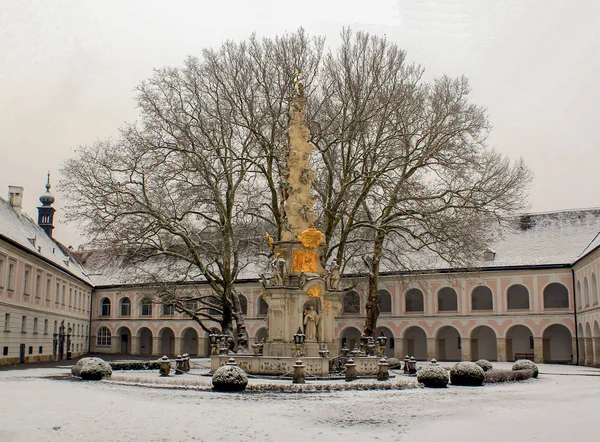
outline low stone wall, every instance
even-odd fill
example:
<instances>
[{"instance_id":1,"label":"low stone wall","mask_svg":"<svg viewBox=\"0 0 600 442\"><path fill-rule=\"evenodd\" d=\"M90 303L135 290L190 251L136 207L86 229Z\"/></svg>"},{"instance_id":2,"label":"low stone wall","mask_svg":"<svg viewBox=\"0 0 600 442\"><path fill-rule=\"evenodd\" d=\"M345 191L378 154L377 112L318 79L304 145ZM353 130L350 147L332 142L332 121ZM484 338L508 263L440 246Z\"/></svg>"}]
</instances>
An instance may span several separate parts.
<instances>
[{"instance_id":1,"label":"low stone wall","mask_svg":"<svg viewBox=\"0 0 600 442\"><path fill-rule=\"evenodd\" d=\"M292 375L294 370L293 366L298 358L292 357L256 356L250 355L234 355L235 362L247 373L258 375ZM329 374L329 364L330 358L314 357L302 357L300 358L305 366L305 371L306 375L320 376ZM354 359L358 375L376 375L378 370L378 363L381 358L373 357L362 357ZM226 356L211 356L211 371L213 372L221 366L225 365L232 356L228 355Z\"/></svg>"}]
</instances>

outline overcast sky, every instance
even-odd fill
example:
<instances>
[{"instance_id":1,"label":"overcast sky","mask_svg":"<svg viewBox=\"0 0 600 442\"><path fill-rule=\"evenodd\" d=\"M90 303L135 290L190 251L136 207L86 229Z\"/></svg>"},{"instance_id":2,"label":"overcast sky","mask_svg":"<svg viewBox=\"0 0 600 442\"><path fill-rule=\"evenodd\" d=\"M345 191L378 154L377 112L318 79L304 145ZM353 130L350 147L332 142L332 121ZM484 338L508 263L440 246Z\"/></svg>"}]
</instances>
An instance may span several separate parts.
<instances>
[{"instance_id":1,"label":"overcast sky","mask_svg":"<svg viewBox=\"0 0 600 442\"><path fill-rule=\"evenodd\" d=\"M407 51L409 60L422 64L428 76L465 74L471 81L472 101L487 108L493 129L488 143L514 158L522 156L536 175L530 198L532 212L600 206L598 167L600 163L600 30L600 0L401 0L395 1L315 0L299 1L265 0L214 2L162 0L0 0L0 193L6 198L8 185L23 185L25 211L35 218L48 169L52 173L53 192L58 196L55 237L74 246L82 242L73 227L61 223L65 202L60 199L58 170L76 147L116 135L120 125L137 120L133 90L140 81L151 76L153 68L180 65L187 55L199 55L202 48L219 46L225 39L245 40L253 31L268 37L303 26L310 33L325 34L333 46L338 40L340 30L345 26L385 35Z\"/></svg>"}]
</instances>

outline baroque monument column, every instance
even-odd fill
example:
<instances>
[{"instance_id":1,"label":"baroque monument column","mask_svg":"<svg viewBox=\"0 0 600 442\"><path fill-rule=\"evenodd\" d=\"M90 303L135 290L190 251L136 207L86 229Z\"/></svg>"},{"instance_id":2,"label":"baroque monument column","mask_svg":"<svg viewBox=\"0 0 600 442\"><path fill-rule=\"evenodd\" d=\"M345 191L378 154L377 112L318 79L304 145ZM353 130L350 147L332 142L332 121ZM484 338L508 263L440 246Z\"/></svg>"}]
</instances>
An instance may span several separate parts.
<instances>
[{"instance_id":1,"label":"baroque monument column","mask_svg":"<svg viewBox=\"0 0 600 442\"><path fill-rule=\"evenodd\" d=\"M304 87L297 70L295 93L290 102L287 135L288 144L284 148L286 164L280 175L280 185L283 219L283 231L278 241L266 234L273 256L271 263L271 277L262 277L263 297L269 307L266 319L268 334L263 353L269 356L294 356L293 336L300 329L306 336L306 356L317 356L322 343L333 349L337 341L334 335L334 319L341 309L341 297L339 267L335 262L329 269L323 267L321 258L325 248L325 236L314 226L317 217L313 210L314 200L311 187L316 175L308 162L313 148L309 141L310 133L305 121L305 104Z\"/></svg>"}]
</instances>

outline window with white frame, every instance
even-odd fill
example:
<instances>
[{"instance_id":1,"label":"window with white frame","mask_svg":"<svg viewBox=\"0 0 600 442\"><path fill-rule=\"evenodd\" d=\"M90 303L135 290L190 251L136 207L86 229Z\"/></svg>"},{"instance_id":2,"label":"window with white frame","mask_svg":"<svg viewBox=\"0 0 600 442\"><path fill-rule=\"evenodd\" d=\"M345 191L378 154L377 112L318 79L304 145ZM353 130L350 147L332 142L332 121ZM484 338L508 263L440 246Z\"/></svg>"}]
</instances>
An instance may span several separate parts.
<instances>
[{"instance_id":1,"label":"window with white frame","mask_svg":"<svg viewBox=\"0 0 600 442\"><path fill-rule=\"evenodd\" d=\"M110 347L111 345L111 334L108 328L104 326L103 326L98 329L97 334L97 340L96 345L99 347Z\"/></svg>"},{"instance_id":2,"label":"window with white frame","mask_svg":"<svg viewBox=\"0 0 600 442\"><path fill-rule=\"evenodd\" d=\"M111 303L109 299L108 298L104 298L101 303L101 316L110 316L111 314Z\"/></svg>"},{"instance_id":3,"label":"window with white frame","mask_svg":"<svg viewBox=\"0 0 600 442\"><path fill-rule=\"evenodd\" d=\"M45 286L46 293L45 297L46 301L50 301L51 299L51 279L52 278L48 277L46 283L46 288Z\"/></svg>"},{"instance_id":4,"label":"window with white frame","mask_svg":"<svg viewBox=\"0 0 600 442\"><path fill-rule=\"evenodd\" d=\"M147 298L143 298L141 302L141 316L152 316L152 301Z\"/></svg>"},{"instance_id":5,"label":"window with white frame","mask_svg":"<svg viewBox=\"0 0 600 442\"><path fill-rule=\"evenodd\" d=\"M121 299L120 303L120 315L123 316L130 316L131 314L131 303L130 299L126 297L126 298Z\"/></svg>"},{"instance_id":6,"label":"window with white frame","mask_svg":"<svg viewBox=\"0 0 600 442\"><path fill-rule=\"evenodd\" d=\"M30 287L31 269L29 266L25 266L24 273L23 290L23 294L28 295L30 294Z\"/></svg>"},{"instance_id":7,"label":"window with white frame","mask_svg":"<svg viewBox=\"0 0 600 442\"><path fill-rule=\"evenodd\" d=\"M42 277L41 273L37 273L36 275L35 290L35 296L36 298L40 298L41 296L41 283Z\"/></svg>"},{"instance_id":8,"label":"window with white frame","mask_svg":"<svg viewBox=\"0 0 600 442\"><path fill-rule=\"evenodd\" d=\"M170 316L174 315L174 305L172 304L163 304L162 313L162 315L166 316Z\"/></svg>"},{"instance_id":9,"label":"window with white frame","mask_svg":"<svg viewBox=\"0 0 600 442\"><path fill-rule=\"evenodd\" d=\"M8 290L14 290L14 282L16 267L16 262L12 260L10 260L8 265L8 269L7 286Z\"/></svg>"},{"instance_id":10,"label":"window with white frame","mask_svg":"<svg viewBox=\"0 0 600 442\"><path fill-rule=\"evenodd\" d=\"M5 256L1 255L0 256L0 288L3 287L4 287L4 273L5 269L4 269L6 258L5 260Z\"/></svg>"}]
</instances>

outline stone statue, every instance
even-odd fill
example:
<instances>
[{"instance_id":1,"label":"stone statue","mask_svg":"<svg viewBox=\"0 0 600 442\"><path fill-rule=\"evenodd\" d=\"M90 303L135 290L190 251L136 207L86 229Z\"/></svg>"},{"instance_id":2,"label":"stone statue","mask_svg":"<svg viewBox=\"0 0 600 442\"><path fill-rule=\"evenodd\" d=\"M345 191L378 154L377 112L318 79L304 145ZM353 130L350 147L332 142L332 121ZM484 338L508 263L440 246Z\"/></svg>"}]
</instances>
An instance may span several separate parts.
<instances>
[{"instance_id":1,"label":"stone statue","mask_svg":"<svg viewBox=\"0 0 600 442\"><path fill-rule=\"evenodd\" d=\"M316 341L317 339L319 320L320 322L320 315L316 312L315 307L311 305L308 310L305 310L304 317L305 333L307 341Z\"/></svg>"},{"instance_id":2,"label":"stone statue","mask_svg":"<svg viewBox=\"0 0 600 442\"><path fill-rule=\"evenodd\" d=\"M307 281L307 277L305 272L302 269L299 275L299 287L303 287Z\"/></svg>"},{"instance_id":3,"label":"stone statue","mask_svg":"<svg viewBox=\"0 0 600 442\"><path fill-rule=\"evenodd\" d=\"M271 263L273 270L273 275L275 282L275 286L283 286L285 279L287 275L286 261L280 253L277 253L273 259Z\"/></svg>"},{"instance_id":4,"label":"stone statue","mask_svg":"<svg viewBox=\"0 0 600 442\"><path fill-rule=\"evenodd\" d=\"M335 289L336 291L339 287L340 279L340 267L337 263L337 259L333 259L332 265L329 270L329 284L331 289Z\"/></svg>"}]
</instances>

